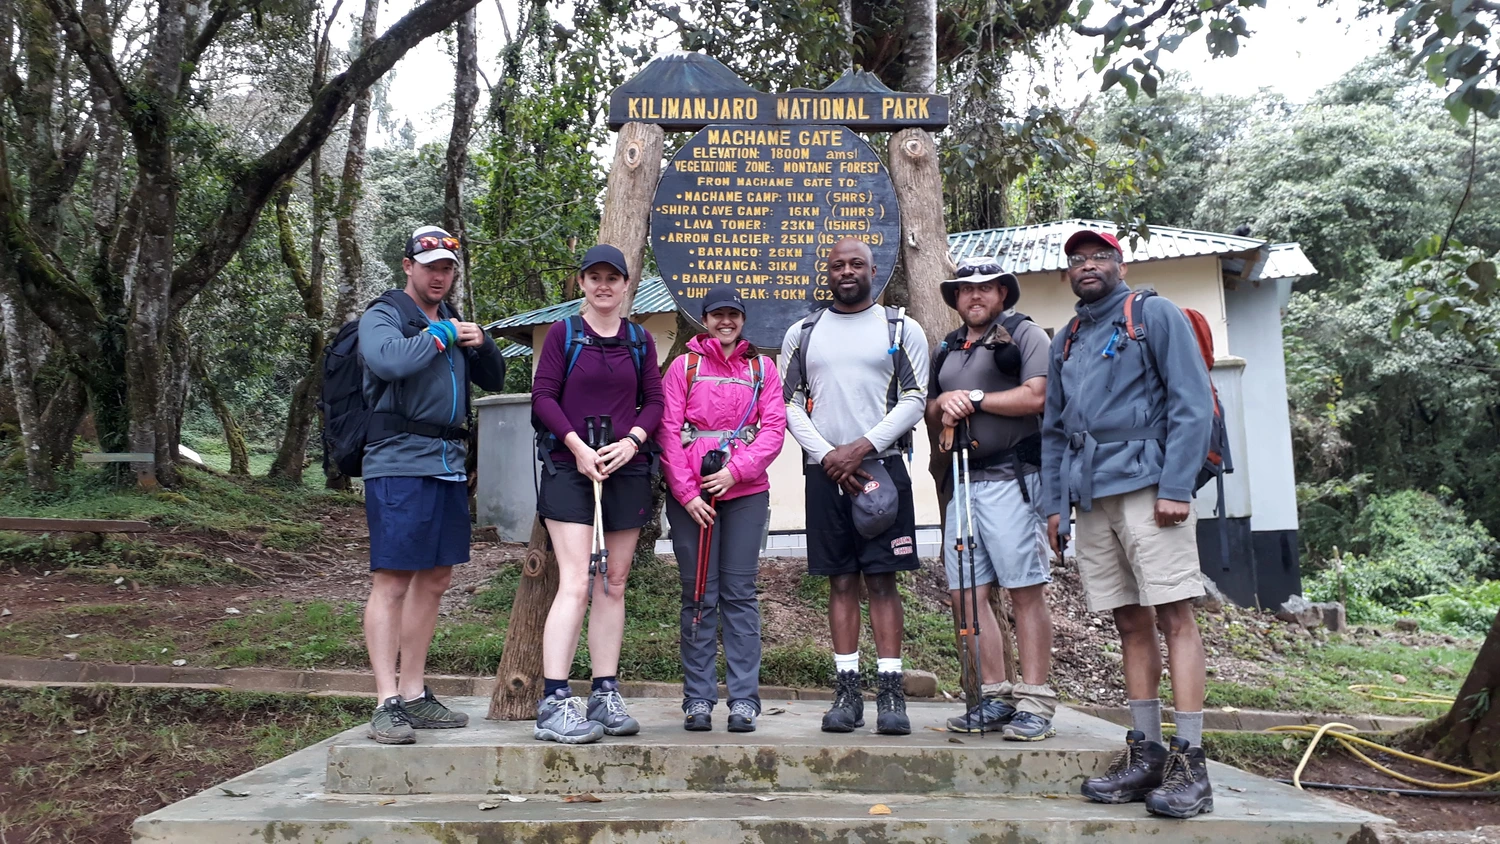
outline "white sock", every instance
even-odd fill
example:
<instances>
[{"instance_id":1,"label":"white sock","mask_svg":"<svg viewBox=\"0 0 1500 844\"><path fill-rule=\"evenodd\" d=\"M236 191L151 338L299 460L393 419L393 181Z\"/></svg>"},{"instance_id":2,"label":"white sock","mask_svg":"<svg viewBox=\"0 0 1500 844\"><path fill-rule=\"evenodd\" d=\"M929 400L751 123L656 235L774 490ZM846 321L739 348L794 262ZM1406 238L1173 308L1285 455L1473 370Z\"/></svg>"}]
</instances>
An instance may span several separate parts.
<instances>
[{"instance_id":1,"label":"white sock","mask_svg":"<svg viewBox=\"0 0 1500 844\"><path fill-rule=\"evenodd\" d=\"M877 658L877 672L881 674L890 673L903 673L902 660L899 656L894 658Z\"/></svg>"},{"instance_id":2,"label":"white sock","mask_svg":"<svg viewBox=\"0 0 1500 844\"><path fill-rule=\"evenodd\" d=\"M857 650L850 654L834 654L835 666L837 672L851 671L859 671L859 654Z\"/></svg>"}]
</instances>

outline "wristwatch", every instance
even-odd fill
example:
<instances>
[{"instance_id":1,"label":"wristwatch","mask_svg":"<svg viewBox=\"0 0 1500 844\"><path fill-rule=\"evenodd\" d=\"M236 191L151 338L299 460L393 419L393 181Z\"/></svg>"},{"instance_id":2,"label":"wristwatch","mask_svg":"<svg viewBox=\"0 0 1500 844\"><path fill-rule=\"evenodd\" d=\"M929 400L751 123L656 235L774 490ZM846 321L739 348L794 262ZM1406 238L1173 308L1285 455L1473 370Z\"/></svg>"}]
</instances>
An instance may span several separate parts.
<instances>
[{"instance_id":1,"label":"wristwatch","mask_svg":"<svg viewBox=\"0 0 1500 844\"><path fill-rule=\"evenodd\" d=\"M985 394L983 390L975 389L968 392L968 397L972 404L973 404L974 410L978 411Z\"/></svg>"}]
</instances>

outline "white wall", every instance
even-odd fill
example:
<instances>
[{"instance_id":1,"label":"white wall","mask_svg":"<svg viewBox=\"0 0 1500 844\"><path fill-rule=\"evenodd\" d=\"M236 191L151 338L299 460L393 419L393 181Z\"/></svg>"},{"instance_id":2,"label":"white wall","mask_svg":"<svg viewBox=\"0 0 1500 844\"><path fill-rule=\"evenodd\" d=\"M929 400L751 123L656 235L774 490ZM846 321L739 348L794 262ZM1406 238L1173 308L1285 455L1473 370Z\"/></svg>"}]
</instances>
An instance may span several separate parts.
<instances>
[{"instance_id":1,"label":"white wall","mask_svg":"<svg viewBox=\"0 0 1500 844\"><path fill-rule=\"evenodd\" d=\"M1251 487L1252 531L1297 530L1298 524L1281 317L1281 306L1277 283L1238 282L1224 294L1229 321L1228 350L1246 361L1242 385L1247 425L1246 454L1236 456L1236 466L1254 468Z\"/></svg>"}]
</instances>

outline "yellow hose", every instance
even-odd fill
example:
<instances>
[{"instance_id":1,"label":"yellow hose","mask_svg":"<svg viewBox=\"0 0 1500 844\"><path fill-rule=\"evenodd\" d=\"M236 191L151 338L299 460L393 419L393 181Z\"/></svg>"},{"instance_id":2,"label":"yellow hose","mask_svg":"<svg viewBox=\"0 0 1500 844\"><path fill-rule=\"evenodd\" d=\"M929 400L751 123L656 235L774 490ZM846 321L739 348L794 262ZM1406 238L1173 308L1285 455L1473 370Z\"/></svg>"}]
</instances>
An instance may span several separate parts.
<instances>
[{"instance_id":1,"label":"yellow hose","mask_svg":"<svg viewBox=\"0 0 1500 844\"><path fill-rule=\"evenodd\" d=\"M1455 702L1454 698L1418 690L1408 690L1395 687L1367 684L1357 684L1348 686L1349 691L1367 698L1378 700L1394 702L1451 705ZM1396 692L1414 696L1410 697L1384 695L1372 693L1377 691L1384 692Z\"/></svg>"},{"instance_id":2,"label":"yellow hose","mask_svg":"<svg viewBox=\"0 0 1500 844\"><path fill-rule=\"evenodd\" d=\"M1420 757L1382 745L1356 735L1356 727L1341 723L1330 723L1321 726L1305 725L1288 725L1269 728L1268 732L1311 734L1311 739L1292 777L1294 786L1301 790L1300 777L1318 744L1326 735L1330 735L1352 754L1369 766L1397 780L1431 789L1444 790L1457 790L1468 789L1500 781L1500 772L1488 774ZM1362 745L1402 759L1473 778L1464 782L1446 783L1427 781L1397 772L1365 755L1354 745Z\"/></svg>"}]
</instances>

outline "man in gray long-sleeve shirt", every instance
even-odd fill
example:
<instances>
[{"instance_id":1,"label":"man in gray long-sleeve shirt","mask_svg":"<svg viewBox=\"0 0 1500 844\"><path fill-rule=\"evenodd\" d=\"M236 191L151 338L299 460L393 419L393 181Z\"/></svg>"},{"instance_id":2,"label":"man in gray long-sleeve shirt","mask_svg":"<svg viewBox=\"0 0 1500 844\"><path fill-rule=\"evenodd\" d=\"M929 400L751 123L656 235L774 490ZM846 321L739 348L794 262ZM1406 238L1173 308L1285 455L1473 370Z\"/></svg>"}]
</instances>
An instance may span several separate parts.
<instances>
[{"instance_id":1,"label":"man in gray long-sleeve shirt","mask_svg":"<svg viewBox=\"0 0 1500 844\"><path fill-rule=\"evenodd\" d=\"M1042 432L1045 510L1052 547L1060 552L1059 532L1066 542L1068 509L1077 504L1077 562L1090 611L1111 611L1121 637L1127 694L1134 722L1125 751L1104 775L1086 780L1081 791L1089 799L1110 804L1145 800L1149 813L1186 819L1214 808L1201 741L1205 672L1203 648L1191 601L1203 593L1191 503L1208 452L1214 413L1214 397L1195 332L1181 310L1164 298L1137 294L1123 283L1126 270L1118 241L1110 234L1086 230L1074 234L1065 245L1068 280L1079 299L1076 318L1053 339ZM1165 635L1172 678L1176 733L1169 748L1162 745L1158 625Z\"/></svg>"},{"instance_id":2,"label":"man in gray long-sleeve shirt","mask_svg":"<svg viewBox=\"0 0 1500 844\"><path fill-rule=\"evenodd\" d=\"M898 446L924 416L928 360L926 336L913 320L875 304L871 294L875 265L865 242L848 237L835 244L828 257L827 285L833 304L792 325L785 335L781 356L789 430L807 456L805 476L809 573L830 578L829 612L837 676L836 700L822 721L824 732L850 732L864 724L858 649L861 575L868 591L879 678L877 732L902 736L910 732L902 685L901 642L904 616L894 573L919 568L910 477ZM877 495L884 495L873 475L887 476L896 493L890 509L872 525L863 521ZM855 496L866 497L856 517Z\"/></svg>"}]
</instances>

